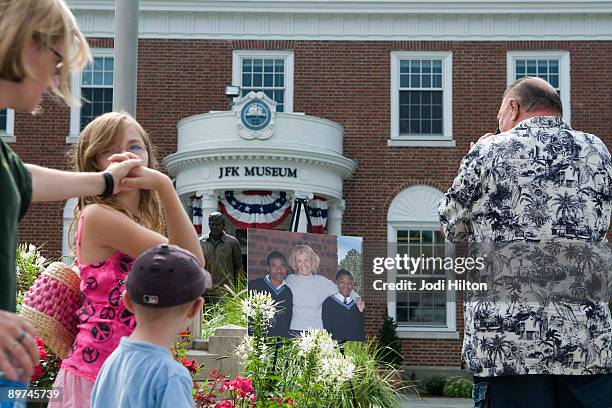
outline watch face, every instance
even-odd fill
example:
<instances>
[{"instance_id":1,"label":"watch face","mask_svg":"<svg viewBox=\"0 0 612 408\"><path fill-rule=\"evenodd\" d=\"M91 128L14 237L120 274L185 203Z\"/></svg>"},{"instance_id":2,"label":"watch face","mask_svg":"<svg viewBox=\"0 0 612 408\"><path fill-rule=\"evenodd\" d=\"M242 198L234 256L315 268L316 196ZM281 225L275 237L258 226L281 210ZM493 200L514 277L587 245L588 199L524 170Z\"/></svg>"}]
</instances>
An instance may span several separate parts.
<instances>
[{"instance_id":1,"label":"watch face","mask_svg":"<svg viewBox=\"0 0 612 408\"><path fill-rule=\"evenodd\" d=\"M270 109L265 102L258 100L254 100L248 103L241 109L241 120L244 126L249 129L255 131L261 130L267 127L271 120L272 114Z\"/></svg>"}]
</instances>

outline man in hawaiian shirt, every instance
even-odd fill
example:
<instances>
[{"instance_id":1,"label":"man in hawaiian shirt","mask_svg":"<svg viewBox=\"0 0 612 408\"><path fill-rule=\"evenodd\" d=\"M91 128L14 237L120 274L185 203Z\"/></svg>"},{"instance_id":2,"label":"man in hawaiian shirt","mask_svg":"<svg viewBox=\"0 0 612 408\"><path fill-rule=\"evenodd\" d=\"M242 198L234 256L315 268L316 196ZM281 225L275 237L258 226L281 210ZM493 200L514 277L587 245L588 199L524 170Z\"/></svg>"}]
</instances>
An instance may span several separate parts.
<instances>
[{"instance_id":1,"label":"man in hawaiian shirt","mask_svg":"<svg viewBox=\"0 0 612 408\"><path fill-rule=\"evenodd\" d=\"M487 134L474 144L461 163L458 176L439 204L440 220L448 240L454 242L469 241L472 247L490 247L489 277L496 287L478 294L465 292L464 311L465 332L462 356L474 378L473 395L476 407L612 407L612 320L607 301L611 257L606 236L612 207L612 162L607 148L597 136L574 130L563 120L561 100L555 90L542 79L527 77L515 82L506 89L497 117L501 134Z\"/></svg>"}]
</instances>

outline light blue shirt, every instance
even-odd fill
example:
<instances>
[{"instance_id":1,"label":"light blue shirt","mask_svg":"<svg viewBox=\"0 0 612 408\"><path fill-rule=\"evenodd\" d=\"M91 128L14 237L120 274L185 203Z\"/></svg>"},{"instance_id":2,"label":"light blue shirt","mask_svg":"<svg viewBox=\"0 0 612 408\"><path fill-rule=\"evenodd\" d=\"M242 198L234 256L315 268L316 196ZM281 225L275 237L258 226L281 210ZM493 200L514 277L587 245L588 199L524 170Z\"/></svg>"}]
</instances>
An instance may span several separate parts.
<instances>
[{"instance_id":1,"label":"light blue shirt","mask_svg":"<svg viewBox=\"0 0 612 408\"><path fill-rule=\"evenodd\" d=\"M91 408L119 407L126 408L132 407L145 408L173 408L194 407L192 380L188 370L173 359L169 351L163 347L146 342L130 340L126 337L122 337L118 348L108 358L103 365L95 383L92 393Z\"/></svg>"}]
</instances>

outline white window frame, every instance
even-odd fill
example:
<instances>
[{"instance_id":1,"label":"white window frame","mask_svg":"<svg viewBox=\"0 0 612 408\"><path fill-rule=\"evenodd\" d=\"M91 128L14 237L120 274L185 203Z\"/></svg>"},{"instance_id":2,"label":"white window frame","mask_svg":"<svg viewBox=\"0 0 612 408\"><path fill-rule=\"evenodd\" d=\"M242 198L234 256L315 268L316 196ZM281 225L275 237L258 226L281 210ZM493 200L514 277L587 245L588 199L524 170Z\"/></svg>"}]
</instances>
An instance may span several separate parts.
<instances>
[{"instance_id":1,"label":"white window frame","mask_svg":"<svg viewBox=\"0 0 612 408\"><path fill-rule=\"evenodd\" d=\"M78 143L80 132L81 106L72 106L70 110L70 132L66 139L66 143L71 144ZM72 96L77 100L81 101L81 88L82 74L80 73L73 74L71 78L71 88ZM115 57L114 53L114 49L104 48L93 48L91 50L93 58L98 57ZM115 81L113 81L113 99L114 97L114 85Z\"/></svg>"},{"instance_id":2,"label":"white window frame","mask_svg":"<svg viewBox=\"0 0 612 408\"><path fill-rule=\"evenodd\" d=\"M284 79L285 88L284 101L284 113L293 113L293 99L294 77L294 55L293 51L244 50L233 50L232 71L232 84L237 85L242 87L242 82L241 61L243 58L284 59L285 74ZM236 101L240 98L235 98L234 101Z\"/></svg>"},{"instance_id":3,"label":"white window frame","mask_svg":"<svg viewBox=\"0 0 612 408\"><path fill-rule=\"evenodd\" d=\"M397 250L397 230L415 229L436 230L440 228L437 211L437 204L443 193L434 187L423 185L415 185L404 190L395 197L390 206L387 220L388 238L388 257L395 257ZM429 339L459 339L459 334L457 330L456 313L456 291L451 291L447 294L446 311L446 326L434 326L412 325L397 322L397 313L396 309L397 301L396 291L387 289L387 307L388 315L396 320L398 337L402 338ZM445 257L455 257L455 245L445 240ZM387 282L392 283L397 281L397 272L394 268L387 273ZM447 278L451 278L447 273Z\"/></svg>"},{"instance_id":4,"label":"white window frame","mask_svg":"<svg viewBox=\"0 0 612 408\"><path fill-rule=\"evenodd\" d=\"M512 84L516 79L516 65L514 61L524 59L544 59L548 60L555 59L559 59L559 88L561 92L561 100L563 108L563 119L569 125L571 125L571 92L570 55L569 51L507 51L507 85Z\"/></svg>"},{"instance_id":5,"label":"white window frame","mask_svg":"<svg viewBox=\"0 0 612 408\"><path fill-rule=\"evenodd\" d=\"M7 113L6 120L6 129L0 129L0 139L7 143L12 143L16 142L14 131L14 109L6 109Z\"/></svg>"},{"instance_id":6,"label":"white window frame","mask_svg":"<svg viewBox=\"0 0 612 408\"><path fill-rule=\"evenodd\" d=\"M74 211L78 202L78 198L69 198L64 205L63 216L62 246L62 262L71 265L74 261L76 257L72 255L72 251L70 243L70 227L72 223L74 216Z\"/></svg>"},{"instance_id":7,"label":"white window frame","mask_svg":"<svg viewBox=\"0 0 612 408\"><path fill-rule=\"evenodd\" d=\"M452 52L391 52L391 78L390 95L391 105L390 109L391 113L390 117L391 121L390 126L391 134L388 142L388 146L415 146L438 147L455 147L455 141L453 140L452 91ZM411 59L442 59L442 112L443 116L442 121L443 134L441 136L431 135L399 134L399 100L400 78L400 61Z\"/></svg>"}]
</instances>

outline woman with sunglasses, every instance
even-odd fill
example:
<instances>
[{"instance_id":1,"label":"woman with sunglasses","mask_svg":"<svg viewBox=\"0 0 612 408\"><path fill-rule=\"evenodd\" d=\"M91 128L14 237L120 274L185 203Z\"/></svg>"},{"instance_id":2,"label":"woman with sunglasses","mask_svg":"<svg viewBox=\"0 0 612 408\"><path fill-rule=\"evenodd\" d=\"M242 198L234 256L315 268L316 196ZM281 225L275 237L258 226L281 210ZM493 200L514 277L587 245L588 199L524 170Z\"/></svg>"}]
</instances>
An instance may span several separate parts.
<instances>
[{"instance_id":1,"label":"woman with sunglasses","mask_svg":"<svg viewBox=\"0 0 612 408\"><path fill-rule=\"evenodd\" d=\"M12 386L28 382L39 358L32 327L14 314L16 307L16 283L15 260L17 237L17 222L23 217L31 202L65 200L71 197L100 195L108 196L121 191L121 180L134 168L141 165L141 161L124 155L116 155L115 162L102 173L77 173L60 171L23 163L5 142L0 139L0 386ZM59 97L67 104L76 104L70 95L69 80L72 73L79 72L91 58L88 45L77 25L75 18L63 0L0 0L0 110L8 108L27 113L36 111L43 95L49 92ZM12 406L12 403L0 402L0 407Z\"/></svg>"}]
</instances>

